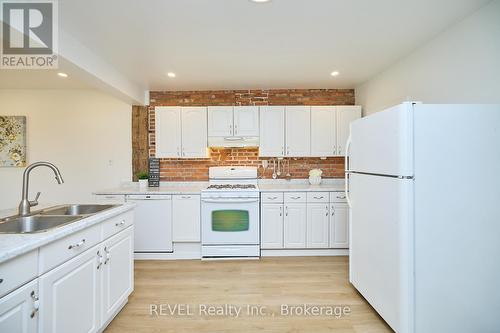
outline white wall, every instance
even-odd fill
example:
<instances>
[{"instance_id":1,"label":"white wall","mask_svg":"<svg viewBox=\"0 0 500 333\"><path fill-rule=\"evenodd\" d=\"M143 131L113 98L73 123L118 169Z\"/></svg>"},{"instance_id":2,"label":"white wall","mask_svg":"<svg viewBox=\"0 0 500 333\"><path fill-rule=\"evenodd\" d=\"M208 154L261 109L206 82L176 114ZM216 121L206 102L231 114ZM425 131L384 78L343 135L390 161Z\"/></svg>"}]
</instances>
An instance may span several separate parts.
<instances>
[{"instance_id":1,"label":"white wall","mask_svg":"<svg viewBox=\"0 0 500 333\"><path fill-rule=\"evenodd\" d=\"M500 103L500 0L495 0L476 12L437 36L432 40L370 80L356 88L356 104L362 105L366 115L407 100L414 100L429 103Z\"/></svg>"},{"instance_id":2,"label":"white wall","mask_svg":"<svg viewBox=\"0 0 500 333\"><path fill-rule=\"evenodd\" d=\"M93 90L0 90L0 115L27 115L27 126L28 164L42 160L51 162L58 166L65 181L64 185L58 185L54 178L52 171L44 167L36 169L31 173L30 198L34 198L36 192L41 191L40 203L75 203L92 201L92 191L100 189L119 186L120 181L131 181L131 105ZM23 168L10 168L2 167L0 171L0 209L17 207L21 196Z\"/></svg>"}]
</instances>

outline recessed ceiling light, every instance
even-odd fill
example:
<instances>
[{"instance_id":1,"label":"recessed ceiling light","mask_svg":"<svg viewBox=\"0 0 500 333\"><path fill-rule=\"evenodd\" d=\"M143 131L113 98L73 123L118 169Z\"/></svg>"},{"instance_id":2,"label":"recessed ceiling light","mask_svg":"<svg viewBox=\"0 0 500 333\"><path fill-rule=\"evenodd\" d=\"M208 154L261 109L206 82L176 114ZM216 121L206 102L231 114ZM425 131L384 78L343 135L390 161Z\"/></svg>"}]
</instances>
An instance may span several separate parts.
<instances>
[{"instance_id":1,"label":"recessed ceiling light","mask_svg":"<svg viewBox=\"0 0 500 333\"><path fill-rule=\"evenodd\" d=\"M66 78L68 77L68 74L62 72L58 72L57 75L61 77Z\"/></svg>"},{"instance_id":2,"label":"recessed ceiling light","mask_svg":"<svg viewBox=\"0 0 500 333\"><path fill-rule=\"evenodd\" d=\"M266 3L272 1L270 0L250 0L251 2L258 3Z\"/></svg>"},{"instance_id":3,"label":"recessed ceiling light","mask_svg":"<svg viewBox=\"0 0 500 333\"><path fill-rule=\"evenodd\" d=\"M338 76L339 74L339 72L337 71L333 71L333 73L332 71L330 75L333 76Z\"/></svg>"},{"instance_id":4,"label":"recessed ceiling light","mask_svg":"<svg viewBox=\"0 0 500 333\"><path fill-rule=\"evenodd\" d=\"M176 76L176 74L172 72L168 72L167 75L167 76L171 78L175 78Z\"/></svg>"}]
</instances>

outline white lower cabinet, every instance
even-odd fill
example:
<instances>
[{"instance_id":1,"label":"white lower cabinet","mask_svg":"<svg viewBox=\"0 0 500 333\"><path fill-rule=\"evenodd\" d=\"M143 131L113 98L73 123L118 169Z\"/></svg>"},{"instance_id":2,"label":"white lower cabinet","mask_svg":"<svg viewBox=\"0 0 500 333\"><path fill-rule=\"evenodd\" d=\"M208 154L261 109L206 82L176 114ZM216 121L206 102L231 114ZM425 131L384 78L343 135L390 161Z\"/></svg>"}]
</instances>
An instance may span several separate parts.
<instances>
[{"instance_id":1,"label":"white lower cabinet","mask_svg":"<svg viewBox=\"0 0 500 333\"><path fill-rule=\"evenodd\" d=\"M101 283L101 326L105 325L116 313L128 296L133 290L133 283L134 279L133 270L133 254L134 250L133 241L133 226L112 237L103 243L103 259Z\"/></svg>"},{"instance_id":2,"label":"white lower cabinet","mask_svg":"<svg viewBox=\"0 0 500 333\"><path fill-rule=\"evenodd\" d=\"M31 282L5 296L0 299L0 332L25 333L34 333L38 332L38 316L37 312L38 306L38 279Z\"/></svg>"},{"instance_id":3,"label":"white lower cabinet","mask_svg":"<svg viewBox=\"0 0 500 333\"><path fill-rule=\"evenodd\" d=\"M201 224L200 209L200 195L173 195L173 242L201 242L200 226Z\"/></svg>"},{"instance_id":4,"label":"white lower cabinet","mask_svg":"<svg viewBox=\"0 0 500 333\"><path fill-rule=\"evenodd\" d=\"M307 248L329 248L329 235L330 211L328 203L307 203L307 228L306 232L307 238Z\"/></svg>"},{"instance_id":5,"label":"white lower cabinet","mask_svg":"<svg viewBox=\"0 0 500 333\"><path fill-rule=\"evenodd\" d=\"M283 248L283 204L262 204L261 209L261 249L278 249Z\"/></svg>"},{"instance_id":6,"label":"white lower cabinet","mask_svg":"<svg viewBox=\"0 0 500 333\"><path fill-rule=\"evenodd\" d=\"M131 226L74 258L43 275L39 278L40 294L40 333L86 333L99 332L114 316L126 300L133 289L133 227Z\"/></svg>"},{"instance_id":7,"label":"white lower cabinet","mask_svg":"<svg viewBox=\"0 0 500 333\"><path fill-rule=\"evenodd\" d=\"M332 203L330 210L330 242L329 246L332 248L349 248L349 229L348 225L349 215L349 209L348 204L344 203Z\"/></svg>"},{"instance_id":8,"label":"white lower cabinet","mask_svg":"<svg viewBox=\"0 0 500 333\"><path fill-rule=\"evenodd\" d=\"M344 192L331 192L315 191L306 193L302 192L274 192L262 193L261 198L261 249L265 250L280 249L349 249L349 232L348 225L349 209Z\"/></svg>"},{"instance_id":9,"label":"white lower cabinet","mask_svg":"<svg viewBox=\"0 0 500 333\"><path fill-rule=\"evenodd\" d=\"M100 269L102 265L102 252L99 244L76 257L45 274L39 278L40 294L40 333L61 333L65 332L80 333L88 333L97 332L100 328L100 315Z\"/></svg>"},{"instance_id":10,"label":"white lower cabinet","mask_svg":"<svg viewBox=\"0 0 500 333\"><path fill-rule=\"evenodd\" d=\"M284 220L284 248L306 248L306 231L307 209L305 203L285 203L284 208L285 213Z\"/></svg>"}]
</instances>

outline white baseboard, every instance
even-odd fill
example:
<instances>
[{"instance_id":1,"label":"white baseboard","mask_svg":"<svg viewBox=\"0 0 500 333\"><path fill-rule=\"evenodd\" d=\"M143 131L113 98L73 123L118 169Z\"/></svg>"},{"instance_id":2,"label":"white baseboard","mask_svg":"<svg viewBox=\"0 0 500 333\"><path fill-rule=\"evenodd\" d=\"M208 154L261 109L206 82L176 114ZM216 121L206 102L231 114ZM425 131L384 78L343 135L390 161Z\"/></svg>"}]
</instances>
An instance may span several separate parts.
<instances>
[{"instance_id":1,"label":"white baseboard","mask_svg":"<svg viewBox=\"0 0 500 333\"><path fill-rule=\"evenodd\" d=\"M139 260L194 260L202 258L201 243L173 243L173 253L134 253L134 259ZM348 249L268 249L260 251L262 257L296 256L346 256L350 253Z\"/></svg>"},{"instance_id":2,"label":"white baseboard","mask_svg":"<svg viewBox=\"0 0 500 333\"><path fill-rule=\"evenodd\" d=\"M201 259L201 243L173 243L173 253L134 253L134 259L137 260L184 260Z\"/></svg>"},{"instance_id":3,"label":"white baseboard","mask_svg":"<svg viewBox=\"0 0 500 333\"><path fill-rule=\"evenodd\" d=\"M349 249L270 249L268 250L261 250L261 257L269 257L290 256L345 256L349 255Z\"/></svg>"}]
</instances>

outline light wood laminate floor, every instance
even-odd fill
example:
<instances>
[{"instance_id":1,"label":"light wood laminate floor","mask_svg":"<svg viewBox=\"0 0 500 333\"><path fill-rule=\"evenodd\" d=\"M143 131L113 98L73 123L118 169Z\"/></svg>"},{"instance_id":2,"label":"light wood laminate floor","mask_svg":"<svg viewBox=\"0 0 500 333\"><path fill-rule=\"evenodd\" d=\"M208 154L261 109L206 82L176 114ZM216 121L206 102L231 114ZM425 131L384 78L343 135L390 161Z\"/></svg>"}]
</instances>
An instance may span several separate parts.
<instances>
[{"instance_id":1,"label":"light wood laminate floor","mask_svg":"<svg viewBox=\"0 0 500 333\"><path fill-rule=\"evenodd\" d=\"M281 257L279 258L263 258L257 261L135 261L135 292L129 297L129 302L105 331L106 333L211 332L305 332L372 333L393 332L348 282L348 257ZM323 315L301 315L298 309L294 315L281 314L281 305L297 305L322 306ZM226 304L242 308L237 318L233 309L232 315L210 315L208 305L220 306ZM247 304L261 306L263 315L248 315ZM350 313L337 319L329 311L337 311L343 307L349 307ZM185 314L181 311L174 315L169 314L168 304L171 310L177 304L181 304L182 310L193 314ZM163 316L158 306L158 316L150 311L152 305L165 304Z\"/></svg>"}]
</instances>

